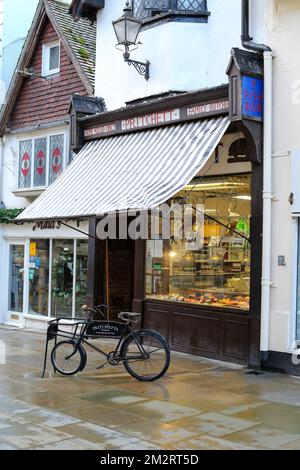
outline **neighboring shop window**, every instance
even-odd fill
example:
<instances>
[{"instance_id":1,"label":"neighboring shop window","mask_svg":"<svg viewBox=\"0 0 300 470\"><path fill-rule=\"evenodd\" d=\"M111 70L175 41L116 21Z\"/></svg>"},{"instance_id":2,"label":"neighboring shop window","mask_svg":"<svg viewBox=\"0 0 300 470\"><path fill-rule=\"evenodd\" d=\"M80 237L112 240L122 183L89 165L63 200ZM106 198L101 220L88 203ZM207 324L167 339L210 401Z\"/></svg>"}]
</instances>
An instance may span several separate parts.
<instances>
[{"instance_id":1,"label":"neighboring shop window","mask_svg":"<svg viewBox=\"0 0 300 470\"><path fill-rule=\"evenodd\" d=\"M26 140L19 143L19 188L27 188L31 187L32 165L32 140Z\"/></svg>"},{"instance_id":2,"label":"neighboring shop window","mask_svg":"<svg viewBox=\"0 0 300 470\"><path fill-rule=\"evenodd\" d=\"M174 203L179 200L183 200L185 204L202 205L202 209L205 214L203 236L199 245L185 240L163 240L151 240L147 242L146 257L146 297L155 299L175 301L202 305L233 308L245 310L249 310L250 292L250 244L246 239L232 232L229 228L233 229L248 238L250 229L251 201L251 175L237 175L235 176L207 178L193 182L174 198ZM226 227L221 226L215 220L222 222Z\"/></svg>"},{"instance_id":3,"label":"neighboring shop window","mask_svg":"<svg viewBox=\"0 0 300 470\"><path fill-rule=\"evenodd\" d=\"M19 145L19 189L26 188L35 188L44 187L50 184L52 184L65 168L65 138L64 134L60 134L47 137L43 137L35 139L21 141Z\"/></svg>"},{"instance_id":4,"label":"neighboring shop window","mask_svg":"<svg viewBox=\"0 0 300 470\"><path fill-rule=\"evenodd\" d=\"M8 307L9 311L14 312L23 313L24 283L24 245L10 245L9 248L9 303Z\"/></svg>"},{"instance_id":5,"label":"neighboring shop window","mask_svg":"<svg viewBox=\"0 0 300 470\"><path fill-rule=\"evenodd\" d=\"M50 149L49 172L49 184L52 184L62 172L64 168L64 135L50 136Z\"/></svg>"},{"instance_id":6,"label":"neighboring shop window","mask_svg":"<svg viewBox=\"0 0 300 470\"><path fill-rule=\"evenodd\" d=\"M82 315L81 308L86 302L87 288L88 244L88 240L59 240L37 239L30 241L29 258L29 314L34 315L42 315L48 317L65 317L70 318Z\"/></svg>"},{"instance_id":7,"label":"neighboring shop window","mask_svg":"<svg viewBox=\"0 0 300 470\"><path fill-rule=\"evenodd\" d=\"M81 306L85 304L86 300L87 292L87 282L88 260L88 240L77 240L76 261L76 289L75 312L75 316L78 317L82 316Z\"/></svg>"},{"instance_id":8,"label":"neighboring shop window","mask_svg":"<svg viewBox=\"0 0 300 470\"><path fill-rule=\"evenodd\" d=\"M51 313L53 317L72 317L73 311L72 312L73 300L73 284L74 262L74 241L70 240L53 240L52 271L52 285L51 287L52 303Z\"/></svg>"},{"instance_id":9,"label":"neighboring shop window","mask_svg":"<svg viewBox=\"0 0 300 470\"><path fill-rule=\"evenodd\" d=\"M29 275L29 314L36 314L48 316L48 304L49 282L49 267L50 245L49 240L32 240L30 243Z\"/></svg>"}]
</instances>

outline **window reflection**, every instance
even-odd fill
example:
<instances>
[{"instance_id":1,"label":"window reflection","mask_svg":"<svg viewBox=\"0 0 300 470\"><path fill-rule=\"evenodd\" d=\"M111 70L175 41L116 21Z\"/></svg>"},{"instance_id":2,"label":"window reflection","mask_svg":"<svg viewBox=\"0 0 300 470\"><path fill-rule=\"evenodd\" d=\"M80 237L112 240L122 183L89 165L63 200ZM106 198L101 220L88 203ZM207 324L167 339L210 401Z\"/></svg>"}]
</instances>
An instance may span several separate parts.
<instances>
[{"instance_id":1,"label":"window reflection","mask_svg":"<svg viewBox=\"0 0 300 470\"><path fill-rule=\"evenodd\" d=\"M81 307L86 303L87 289L87 280L88 258L88 240L78 240L77 243L76 269L76 294L75 317L81 317L82 315Z\"/></svg>"},{"instance_id":2,"label":"window reflection","mask_svg":"<svg viewBox=\"0 0 300 470\"><path fill-rule=\"evenodd\" d=\"M9 250L9 311L14 312L23 313L24 282L24 245L10 245Z\"/></svg>"},{"instance_id":3,"label":"window reflection","mask_svg":"<svg viewBox=\"0 0 300 470\"><path fill-rule=\"evenodd\" d=\"M74 254L74 241L70 240L53 240L52 278L52 306L51 313L53 317L63 317L72 318L73 287Z\"/></svg>"},{"instance_id":4,"label":"window reflection","mask_svg":"<svg viewBox=\"0 0 300 470\"><path fill-rule=\"evenodd\" d=\"M50 243L49 240L31 240L30 245L29 283L29 313L48 316L48 303L49 281L49 253L50 251L49 247Z\"/></svg>"}]
</instances>

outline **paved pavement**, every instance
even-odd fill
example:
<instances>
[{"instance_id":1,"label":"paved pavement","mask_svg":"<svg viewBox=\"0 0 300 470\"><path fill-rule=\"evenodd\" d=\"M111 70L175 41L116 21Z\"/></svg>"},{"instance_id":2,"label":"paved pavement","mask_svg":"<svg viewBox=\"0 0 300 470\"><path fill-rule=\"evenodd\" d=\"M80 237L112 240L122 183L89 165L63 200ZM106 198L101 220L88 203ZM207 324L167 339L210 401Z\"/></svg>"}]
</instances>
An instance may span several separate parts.
<instances>
[{"instance_id":1,"label":"paved pavement","mask_svg":"<svg viewBox=\"0 0 300 470\"><path fill-rule=\"evenodd\" d=\"M6 343L7 358L5 365L0 365L0 449L122 449L126 450L137 449L147 450L156 449L180 450L195 449L300 449L300 379L276 374L249 375L249 371L241 367L175 353L172 356L172 364L166 377L157 382L148 384L137 382L126 373L123 366L96 371L99 362L94 353L89 353L88 367L85 372L75 377L69 378L54 376L49 363L47 376L43 381L40 377L44 344L44 334L0 327L0 339Z\"/></svg>"}]
</instances>

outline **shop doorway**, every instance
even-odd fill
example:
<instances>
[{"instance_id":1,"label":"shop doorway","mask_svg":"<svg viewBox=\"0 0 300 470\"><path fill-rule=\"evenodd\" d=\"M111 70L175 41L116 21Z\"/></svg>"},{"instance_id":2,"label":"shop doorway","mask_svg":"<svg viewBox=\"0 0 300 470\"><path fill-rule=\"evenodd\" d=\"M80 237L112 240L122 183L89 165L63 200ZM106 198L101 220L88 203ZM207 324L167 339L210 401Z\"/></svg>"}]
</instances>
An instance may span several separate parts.
<instances>
[{"instance_id":1,"label":"shop doorway","mask_svg":"<svg viewBox=\"0 0 300 470\"><path fill-rule=\"evenodd\" d=\"M25 242L13 242L8 244L8 263L9 267L8 282L8 315L7 322L12 323L21 324L23 320L25 301L25 295L26 291L25 286L25 258L26 246Z\"/></svg>"},{"instance_id":2,"label":"shop doorway","mask_svg":"<svg viewBox=\"0 0 300 470\"><path fill-rule=\"evenodd\" d=\"M121 311L132 311L133 289L133 255L134 245L131 239L126 240L107 240L106 247L106 252L105 263L106 267L105 282L105 298L107 299L107 303L111 308L109 315L109 320L118 320L117 314Z\"/></svg>"}]
</instances>

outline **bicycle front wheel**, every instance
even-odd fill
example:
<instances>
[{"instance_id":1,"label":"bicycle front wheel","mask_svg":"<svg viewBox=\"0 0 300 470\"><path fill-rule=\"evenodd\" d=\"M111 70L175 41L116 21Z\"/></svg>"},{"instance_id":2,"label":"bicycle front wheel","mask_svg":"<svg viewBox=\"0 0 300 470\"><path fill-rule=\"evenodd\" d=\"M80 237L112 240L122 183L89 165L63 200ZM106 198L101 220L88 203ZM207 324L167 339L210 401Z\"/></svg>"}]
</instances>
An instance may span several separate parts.
<instances>
[{"instance_id":1,"label":"bicycle front wheel","mask_svg":"<svg viewBox=\"0 0 300 470\"><path fill-rule=\"evenodd\" d=\"M142 330L140 331L134 332L134 335L130 335L124 342L121 351L121 357L126 359L124 361L124 366L129 374L137 380L147 382L154 381L162 377L168 370L170 363L170 349L165 339L156 332L148 330Z\"/></svg>"},{"instance_id":2,"label":"bicycle front wheel","mask_svg":"<svg viewBox=\"0 0 300 470\"><path fill-rule=\"evenodd\" d=\"M52 351L51 356L51 361L53 366L56 371L63 375L67 376L71 376L83 370L86 364L86 353L82 346L77 344L73 341L63 341L56 344Z\"/></svg>"}]
</instances>

